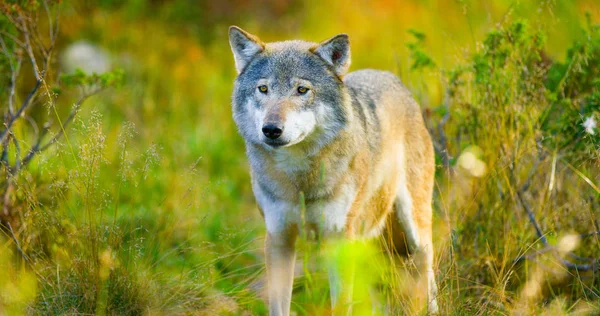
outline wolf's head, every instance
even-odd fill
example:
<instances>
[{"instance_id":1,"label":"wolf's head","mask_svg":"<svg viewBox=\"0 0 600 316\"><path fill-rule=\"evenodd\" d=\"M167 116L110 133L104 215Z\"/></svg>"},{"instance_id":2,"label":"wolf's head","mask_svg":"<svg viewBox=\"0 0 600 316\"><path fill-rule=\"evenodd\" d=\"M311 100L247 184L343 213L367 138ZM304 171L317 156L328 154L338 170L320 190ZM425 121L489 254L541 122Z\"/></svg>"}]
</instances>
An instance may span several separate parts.
<instances>
[{"instance_id":1,"label":"wolf's head","mask_svg":"<svg viewBox=\"0 0 600 316\"><path fill-rule=\"evenodd\" d=\"M326 142L335 136L346 125L349 98L341 78L348 70L350 63L350 52L348 36L344 34L338 35L319 44L301 41L290 41L270 43L263 43L256 37L232 25L229 30L229 40L233 53L238 74L235 84L233 96L233 113L240 132L247 142L263 145L267 148L287 147L302 143L310 147Z\"/></svg>"}]
</instances>

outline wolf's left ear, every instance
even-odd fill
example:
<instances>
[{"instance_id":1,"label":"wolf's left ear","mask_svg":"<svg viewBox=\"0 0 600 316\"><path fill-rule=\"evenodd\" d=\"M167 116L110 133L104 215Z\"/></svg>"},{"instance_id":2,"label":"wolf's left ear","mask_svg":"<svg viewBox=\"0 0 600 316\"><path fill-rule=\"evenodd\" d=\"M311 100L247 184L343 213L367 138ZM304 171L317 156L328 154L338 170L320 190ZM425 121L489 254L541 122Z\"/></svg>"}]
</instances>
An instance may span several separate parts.
<instances>
[{"instance_id":1,"label":"wolf's left ear","mask_svg":"<svg viewBox=\"0 0 600 316\"><path fill-rule=\"evenodd\" d=\"M350 45L348 35L344 34L340 34L320 43L320 44L312 50L333 67L336 75L341 76L345 75L349 68L351 62L350 53Z\"/></svg>"},{"instance_id":2,"label":"wolf's left ear","mask_svg":"<svg viewBox=\"0 0 600 316\"><path fill-rule=\"evenodd\" d=\"M229 29L229 42L234 56L236 68L238 73L241 73L248 63L253 57L264 49L264 44L255 36L247 32L236 26L231 26Z\"/></svg>"}]
</instances>

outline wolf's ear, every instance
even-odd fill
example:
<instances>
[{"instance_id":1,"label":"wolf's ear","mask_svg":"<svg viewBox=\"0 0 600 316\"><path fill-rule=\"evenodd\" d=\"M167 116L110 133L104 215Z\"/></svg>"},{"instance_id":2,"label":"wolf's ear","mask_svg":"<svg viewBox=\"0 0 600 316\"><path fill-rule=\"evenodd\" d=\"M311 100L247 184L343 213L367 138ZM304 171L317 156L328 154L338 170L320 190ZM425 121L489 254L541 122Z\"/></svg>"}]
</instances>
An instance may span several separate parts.
<instances>
[{"instance_id":1,"label":"wolf's ear","mask_svg":"<svg viewBox=\"0 0 600 316\"><path fill-rule=\"evenodd\" d=\"M342 76L346 74L349 68L351 62L350 53L350 45L348 35L344 34L339 34L325 41L321 42L318 46L313 49L313 51L328 63L333 66L335 72L338 76Z\"/></svg>"},{"instance_id":2,"label":"wolf's ear","mask_svg":"<svg viewBox=\"0 0 600 316\"><path fill-rule=\"evenodd\" d=\"M247 32L236 26L231 26L229 29L229 42L234 55L236 68L238 73L241 73L250 60L264 49L264 44L255 36Z\"/></svg>"}]
</instances>

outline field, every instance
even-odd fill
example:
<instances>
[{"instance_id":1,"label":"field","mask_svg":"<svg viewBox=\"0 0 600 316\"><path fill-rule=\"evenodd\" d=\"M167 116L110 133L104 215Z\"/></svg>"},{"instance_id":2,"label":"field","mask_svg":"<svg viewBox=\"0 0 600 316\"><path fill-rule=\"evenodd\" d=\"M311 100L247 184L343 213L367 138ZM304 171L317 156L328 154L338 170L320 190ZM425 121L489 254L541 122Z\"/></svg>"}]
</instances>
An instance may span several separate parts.
<instances>
[{"instance_id":1,"label":"field","mask_svg":"<svg viewBox=\"0 0 600 316\"><path fill-rule=\"evenodd\" d=\"M279 1L150 1L0 0L0 106L2 111L0 171L0 315L41 314L137 315L141 314L266 315L263 242L266 231L251 190L244 144L231 117L231 93L236 73L227 37L228 26L236 24L269 42L297 38L318 42L339 33L349 34L352 50L352 69L375 68L395 72L419 101L435 145L437 167L434 202L434 237L441 315L600 315L600 125L600 4L597 0L491 1ZM357 260L354 315L427 314L412 301L415 270L411 261L392 257L375 242L324 244L304 241L300 241L292 310L297 315L328 315L330 307L325 262Z\"/></svg>"}]
</instances>

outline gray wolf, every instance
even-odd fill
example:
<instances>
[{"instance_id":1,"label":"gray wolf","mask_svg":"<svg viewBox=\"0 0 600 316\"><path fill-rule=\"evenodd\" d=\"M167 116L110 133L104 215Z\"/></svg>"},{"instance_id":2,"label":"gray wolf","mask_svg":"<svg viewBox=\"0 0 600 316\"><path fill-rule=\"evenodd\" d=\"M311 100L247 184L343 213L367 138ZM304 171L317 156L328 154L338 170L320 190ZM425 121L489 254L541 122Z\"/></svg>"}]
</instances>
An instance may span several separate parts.
<instances>
[{"instance_id":1,"label":"gray wolf","mask_svg":"<svg viewBox=\"0 0 600 316\"><path fill-rule=\"evenodd\" d=\"M269 310L271 315L289 315L295 258L295 241L299 231L307 226L326 238L340 237L351 239L376 237L394 226L394 234L402 238L416 262L421 282L425 283L428 311L437 313L436 286L433 268L432 221L432 196L435 164L432 144L418 104L396 76L386 71L362 70L348 73L351 58L348 35L342 34L317 44L298 40L267 43L233 25L229 30L229 39L238 75L234 84L232 100L233 117L244 140L250 165L253 192L266 224L267 233L265 247L268 288ZM334 310L338 310L340 300L348 297L336 271L330 271L331 300ZM301 214L301 196L304 200L305 213Z\"/></svg>"}]
</instances>

